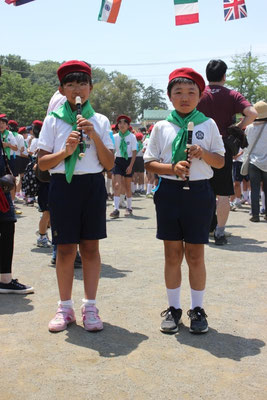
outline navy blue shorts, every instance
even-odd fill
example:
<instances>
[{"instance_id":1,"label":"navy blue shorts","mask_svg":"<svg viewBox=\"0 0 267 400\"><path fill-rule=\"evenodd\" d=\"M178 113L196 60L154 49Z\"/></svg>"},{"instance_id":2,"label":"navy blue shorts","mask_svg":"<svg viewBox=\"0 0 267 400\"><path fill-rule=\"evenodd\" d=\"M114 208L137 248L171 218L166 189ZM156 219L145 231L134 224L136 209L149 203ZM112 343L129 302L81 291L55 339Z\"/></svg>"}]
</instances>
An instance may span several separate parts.
<instances>
[{"instance_id":1,"label":"navy blue shorts","mask_svg":"<svg viewBox=\"0 0 267 400\"><path fill-rule=\"evenodd\" d=\"M53 244L61 244L80 243L81 240L98 240L106 237L106 191L104 178L101 172L96 174L74 175L70 184L67 182L64 174L55 174L51 175L49 191L49 208L50 212L52 236Z\"/></svg>"},{"instance_id":2,"label":"navy blue shorts","mask_svg":"<svg viewBox=\"0 0 267 400\"><path fill-rule=\"evenodd\" d=\"M48 211L49 211L48 200L49 187L49 183L40 182L39 180L38 195L38 204L41 212Z\"/></svg>"},{"instance_id":3,"label":"navy blue shorts","mask_svg":"<svg viewBox=\"0 0 267 400\"><path fill-rule=\"evenodd\" d=\"M245 176L241 175L240 171L241 171L242 162L240 161L234 161L233 164L233 180L236 182L242 182L244 178L248 183L249 179L249 175L248 174Z\"/></svg>"},{"instance_id":4,"label":"navy blue shorts","mask_svg":"<svg viewBox=\"0 0 267 400\"><path fill-rule=\"evenodd\" d=\"M204 244L209 242L209 229L213 214L215 203L215 197L208 180L192 181L189 182L190 190L183 190L184 182L161 178L160 184L158 189L154 195L154 202L156 207L157 225L157 238L163 240L178 241L182 240L188 243L197 244Z\"/></svg>"},{"instance_id":5,"label":"navy blue shorts","mask_svg":"<svg viewBox=\"0 0 267 400\"><path fill-rule=\"evenodd\" d=\"M126 174L126 170L130 164L131 160L131 158L128 158L128 160L122 157L116 157L115 160L115 165L113 169L113 173L114 175L117 174L126 177L132 177L133 175L133 168L131 174Z\"/></svg>"}]
</instances>

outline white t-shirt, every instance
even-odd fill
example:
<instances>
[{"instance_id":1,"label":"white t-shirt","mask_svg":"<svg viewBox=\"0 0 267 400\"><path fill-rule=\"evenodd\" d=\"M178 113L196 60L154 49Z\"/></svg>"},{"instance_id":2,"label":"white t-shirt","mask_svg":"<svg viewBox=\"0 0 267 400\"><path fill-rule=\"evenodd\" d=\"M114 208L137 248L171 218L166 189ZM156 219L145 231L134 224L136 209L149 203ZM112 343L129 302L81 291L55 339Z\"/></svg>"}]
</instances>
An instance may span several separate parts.
<instances>
[{"instance_id":1,"label":"white t-shirt","mask_svg":"<svg viewBox=\"0 0 267 400\"><path fill-rule=\"evenodd\" d=\"M30 146L28 150L29 152L30 153L34 154L39 148L38 144L39 142L39 138L33 138L31 142Z\"/></svg>"},{"instance_id":2,"label":"white t-shirt","mask_svg":"<svg viewBox=\"0 0 267 400\"><path fill-rule=\"evenodd\" d=\"M8 143L9 143L13 146L17 146L17 142L13 134L11 133L13 132L7 131L9 132L7 138ZM10 150L10 154L14 153L14 152L11 148Z\"/></svg>"},{"instance_id":3,"label":"white t-shirt","mask_svg":"<svg viewBox=\"0 0 267 400\"><path fill-rule=\"evenodd\" d=\"M16 144L18 148L18 150L16 151L11 150L11 154L15 154L16 156L20 156L20 151L24 146L24 139L22 135L21 134L17 134L15 137L13 134L12 132L12 134L14 137L16 141Z\"/></svg>"},{"instance_id":4,"label":"white t-shirt","mask_svg":"<svg viewBox=\"0 0 267 400\"><path fill-rule=\"evenodd\" d=\"M72 130L71 126L62 120L51 115L48 115L45 119L40 133L38 147L50 153L56 153L64 149L66 141ZM74 175L80 175L90 173L98 173L104 170L98 158L96 148L93 140L92 140L86 135L84 135L84 140L86 145L85 156L80 160L78 159L75 166ZM110 123L107 117L96 112L89 120L94 125L94 129L100 137L105 146L109 149L114 149L112 141L110 137ZM65 173L65 165L64 160L49 171L51 174L56 173Z\"/></svg>"},{"instance_id":5,"label":"white t-shirt","mask_svg":"<svg viewBox=\"0 0 267 400\"><path fill-rule=\"evenodd\" d=\"M263 171L267 173L267 122L255 122L246 128L247 139L249 144L253 142L258 135L260 130L262 129L262 125L265 124L265 125L256 144L253 148L250 154L250 163L251 163Z\"/></svg>"},{"instance_id":6,"label":"white t-shirt","mask_svg":"<svg viewBox=\"0 0 267 400\"><path fill-rule=\"evenodd\" d=\"M57 110L60 106L64 104L66 100L66 96L64 96L57 90L51 98L49 103L47 111L47 115L52 111L53 111Z\"/></svg>"},{"instance_id":7,"label":"white t-shirt","mask_svg":"<svg viewBox=\"0 0 267 400\"><path fill-rule=\"evenodd\" d=\"M157 161L166 164L171 164L172 154L172 144L180 128L176 125L165 120L164 121L160 121L155 124L150 136L148 145L144 155L144 159L145 163L152 161ZM200 124L195 126L192 135L192 144L198 145L207 150L224 156L225 151L223 142L217 126L213 119L210 119ZM194 158L191 163L189 180L193 181L197 180L210 179L213 175L213 170L205 161ZM182 180L174 175L158 175L167 179L178 180L176 179Z\"/></svg>"},{"instance_id":8,"label":"white t-shirt","mask_svg":"<svg viewBox=\"0 0 267 400\"><path fill-rule=\"evenodd\" d=\"M134 134L130 133L130 135L126 136L125 140L127 144L127 149L128 157L132 157L132 152L137 150L137 142L136 138ZM119 133L117 133L112 137L114 137L115 145L115 157L122 157L120 150L121 137L120 137Z\"/></svg>"}]
</instances>

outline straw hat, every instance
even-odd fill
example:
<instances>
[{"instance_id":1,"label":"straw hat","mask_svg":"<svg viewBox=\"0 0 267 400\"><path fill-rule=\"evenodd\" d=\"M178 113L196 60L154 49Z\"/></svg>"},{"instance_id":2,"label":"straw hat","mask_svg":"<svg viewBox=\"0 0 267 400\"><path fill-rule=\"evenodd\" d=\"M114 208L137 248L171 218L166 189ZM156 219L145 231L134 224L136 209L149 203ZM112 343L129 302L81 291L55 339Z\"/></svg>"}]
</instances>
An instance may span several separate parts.
<instances>
[{"instance_id":1,"label":"straw hat","mask_svg":"<svg viewBox=\"0 0 267 400\"><path fill-rule=\"evenodd\" d=\"M254 103L254 108L255 108L258 114L256 120L263 119L267 118L267 103L263 102L265 101L260 101L255 104Z\"/></svg>"}]
</instances>

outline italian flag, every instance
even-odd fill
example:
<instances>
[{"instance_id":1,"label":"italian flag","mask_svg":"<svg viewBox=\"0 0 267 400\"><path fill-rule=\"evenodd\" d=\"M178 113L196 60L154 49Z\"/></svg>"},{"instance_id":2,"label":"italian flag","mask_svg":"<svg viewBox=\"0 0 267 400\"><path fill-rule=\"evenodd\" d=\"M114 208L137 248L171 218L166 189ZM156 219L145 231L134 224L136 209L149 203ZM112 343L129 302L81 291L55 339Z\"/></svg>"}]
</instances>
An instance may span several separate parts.
<instances>
[{"instance_id":1,"label":"italian flag","mask_svg":"<svg viewBox=\"0 0 267 400\"><path fill-rule=\"evenodd\" d=\"M175 21L176 25L181 25L197 23L199 22L198 1L199 0L174 0L175 14Z\"/></svg>"},{"instance_id":2,"label":"italian flag","mask_svg":"<svg viewBox=\"0 0 267 400\"><path fill-rule=\"evenodd\" d=\"M115 23L120 9L121 1L123 0L102 0L102 2L98 18L99 21L102 21L110 23Z\"/></svg>"}]
</instances>

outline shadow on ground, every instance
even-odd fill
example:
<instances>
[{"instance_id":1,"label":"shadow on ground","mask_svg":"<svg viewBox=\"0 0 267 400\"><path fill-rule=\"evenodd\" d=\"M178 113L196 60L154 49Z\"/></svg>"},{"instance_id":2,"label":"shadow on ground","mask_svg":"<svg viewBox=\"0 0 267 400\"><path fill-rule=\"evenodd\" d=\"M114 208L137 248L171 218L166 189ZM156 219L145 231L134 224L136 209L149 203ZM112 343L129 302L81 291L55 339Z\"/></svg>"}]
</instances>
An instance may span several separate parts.
<instances>
[{"instance_id":1,"label":"shadow on ground","mask_svg":"<svg viewBox=\"0 0 267 400\"><path fill-rule=\"evenodd\" d=\"M245 357L254 356L258 355L261 351L260 349L265 346L265 342L261 340L253 338L254 339L250 339L225 333L221 333L214 329L210 327L208 333L204 335L194 335L188 333L188 328L182 325L178 335L176 337L178 342L183 345L205 350L213 355L218 358L226 358L231 359L235 361L241 361L241 359Z\"/></svg>"},{"instance_id":2,"label":"shadow on ground","mask_svg":"<svg viewBox=\"0 0 267 400\"><path fill-rule=\"evenodd\" d=\"M29 304L33 301L28 297L29 295L4 294L0 294L0 315L10 314L14 314L19 313L32 311L34 308L32 304Z\"/></svg>"},{"instance_id":3,"label":"shadow on ground","mask_svg":"<svg viewBox=\"0 0 267 400\"><path fill-rule=\"evenodd\" d=\"M253 253L260 253L267 252L266 241L261 241L254 239L248 238L244 238L240 236L231 235L228 239L227 237L228 244L221 246L216 246L214 241L210 240L209 244L210 246L219 248L221 250L237 251L237 247L239 251Z\"/></svg>"},{"instance_id":4,"label":"shadow on ground","mask_svg":"<svg viewBox=\"0 0 267 400\"><path fill-rule=\"evenodd\" d=\"M135 332L131 332L124 328L114 325L105 322L103 331L94 333L92 332L85 331L83 327L73 324L69 328L67 332L67 342L75 345L80 346L97 351L101 357L105 357L109 358L122 356L126 356L136 349L144 340L148 340L148 336Z\"/></svg>"},{"instance_id":5,"label":"shadow on ground","mask_svg":"<svg viewBox=\"0 0 267 400\"><path fill-rule=\"evenodd\" d=\"M113 279L122 278L126 277L128 272L129 273L133 271L129 270L123 270L117 269L107 264L101 264L101 271L100 278L109 278ZM83 278L82 269L80 268L78 269L74 269L74 273L75 279L79 279L82 280Z\"/></svg>"}]
</instances>

